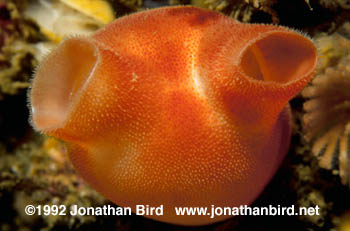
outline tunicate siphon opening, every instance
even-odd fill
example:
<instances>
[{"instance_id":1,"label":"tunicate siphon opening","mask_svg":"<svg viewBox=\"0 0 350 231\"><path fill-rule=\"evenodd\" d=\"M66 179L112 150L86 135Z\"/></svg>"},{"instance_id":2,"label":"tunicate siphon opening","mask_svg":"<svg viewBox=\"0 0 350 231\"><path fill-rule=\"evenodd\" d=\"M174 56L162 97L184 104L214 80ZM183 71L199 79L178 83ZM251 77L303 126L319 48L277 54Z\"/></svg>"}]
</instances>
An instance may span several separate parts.
<instances>
[{"instance_id":1,"label":"tunicate siphon opening","mask_svg":"<svg viewBox=\"0 0 350 231\"><path fill-rule=\"evenodd\" d=\"M254 43L247 47L242 57L241 62L242 67L247 76L257 80L275 82L284 84L298 79L308 74L315 64L315 56L316 56L314 47L309 39L297 34L285 32L273 32L260 39L257 39Z\"/></svg>"},{"instance_id":2,"label":"tunicate siphon opening","mask_svg":"<svg viewBox=\"0 0 350 231\"><path fill-rule=\"evenodd\" d=\"M61 44L43 60L36 73L33 80L33 85L30 96L33 125L40 130L52 130L60 127L66 119L76 98L79 97L86 83L93 72L97 62L97 58L94 44L86 39L78 38L73 38L65 41Z\"/></svg>"}]
</instances>

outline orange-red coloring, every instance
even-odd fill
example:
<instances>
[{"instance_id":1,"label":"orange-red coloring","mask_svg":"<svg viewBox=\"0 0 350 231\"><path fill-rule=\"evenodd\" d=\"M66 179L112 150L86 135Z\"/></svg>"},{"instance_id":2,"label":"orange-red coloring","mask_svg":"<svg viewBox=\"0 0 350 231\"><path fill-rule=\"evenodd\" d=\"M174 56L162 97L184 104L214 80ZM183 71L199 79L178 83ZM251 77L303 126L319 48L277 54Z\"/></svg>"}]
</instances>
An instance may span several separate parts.
<instances>
[{"instance_id":1,"label":"orange-red coloring","mask_svg":"<svg viewBox=\"0 0 350 231\"><path fill-rule=\"evenodd\" d=\"M311 40L292 30L279 26L256 24L243 24L216 12L193 7L168 7L141 12L120 18L89 37L76 37L65 40L42 62L35 75L30 95L32 122L35 128L43 133L63 139L67 144L72 162L82 177L96 189L118 205L134 207L138 204L155 206L164 205L164 215L150 217L157 220L184 225L203 225L225 219L229 216L219 216L212 219L207 216L176 216L174 206L236 206L249 204L258 196L275 172L288 149L290 138L290 115L288 103L309 81L314 71L317 59L316 50Z\"/></svg>"}]
</instances>

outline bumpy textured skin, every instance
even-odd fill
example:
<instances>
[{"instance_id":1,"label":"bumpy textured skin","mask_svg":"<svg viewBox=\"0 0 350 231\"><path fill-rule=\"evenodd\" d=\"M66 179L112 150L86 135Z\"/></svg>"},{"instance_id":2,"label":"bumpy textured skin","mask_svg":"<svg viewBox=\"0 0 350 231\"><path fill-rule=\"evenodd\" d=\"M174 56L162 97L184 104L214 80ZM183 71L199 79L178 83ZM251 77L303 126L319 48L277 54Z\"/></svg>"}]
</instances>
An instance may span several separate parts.
<instances>
[{"instance_id":1,"label":"bumpy textured skin","mask_svg":"<svg viewBox=\"0 0 350 231\"><path fill-rule=\"evenodd\" d=\"M36 74L30 95L33 124L38 130L66 141L72 162L83 178L104 195L120 206L134 206L139 203L154 206L165 205L164 216L151 216L152 219L184 225L203 225L223 220L229 216L219 216L211 219L207 216L175 216L174 206L237 206L251 203L259 194L275 172L288 149L290 137L290 115L287 102L307 84L315 68L316 54L313 42L295 32L278 26L241 24L221 14L193 7L170 7L147 11L120 18L88 38L72 38L65 41L43 61ZM265 39L264 45L272 60L265 65L277 65L277 75L271 74L271 79L260 79L253 63L242 59L249 46ZM69 96L61 100L66 103L64 117L51 125L49 108L53 105L60 107L60 91L56 91L64 75L70 75L68 82L80 75L79 68L89 58L96 62L86 78L74 80ZM300 54L289 55L282 54L274 60L274 54L282 52L271 47L281 41L287 41L283 46L284 52L291 53L297 50Z\"/></svg>"}]
</instances>

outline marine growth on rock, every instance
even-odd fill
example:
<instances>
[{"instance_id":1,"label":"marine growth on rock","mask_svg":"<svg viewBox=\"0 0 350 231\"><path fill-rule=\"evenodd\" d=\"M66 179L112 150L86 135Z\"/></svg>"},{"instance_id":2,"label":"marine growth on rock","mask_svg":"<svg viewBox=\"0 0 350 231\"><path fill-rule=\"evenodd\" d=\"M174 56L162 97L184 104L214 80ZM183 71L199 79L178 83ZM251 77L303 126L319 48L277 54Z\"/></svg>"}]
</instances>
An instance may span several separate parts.
<instances>
[{"instance_id":1,"label":"marine growth on rock","mask_svg":"<svg viewBox=\"0 0 350 231\"><path fill-rule=\"evenodd\" d=\"M319 159L320 166L327 169L338 169L343 184L350 186L350 89L350 56L345 54L336 65L325 68L325 71L315 76L310 86L304 89L303 96L309 99L304 104L305 113L304 118L304 125L306 133L305 138L310 141L314 141L312 151Z\"/></svg>"}]
</instances>

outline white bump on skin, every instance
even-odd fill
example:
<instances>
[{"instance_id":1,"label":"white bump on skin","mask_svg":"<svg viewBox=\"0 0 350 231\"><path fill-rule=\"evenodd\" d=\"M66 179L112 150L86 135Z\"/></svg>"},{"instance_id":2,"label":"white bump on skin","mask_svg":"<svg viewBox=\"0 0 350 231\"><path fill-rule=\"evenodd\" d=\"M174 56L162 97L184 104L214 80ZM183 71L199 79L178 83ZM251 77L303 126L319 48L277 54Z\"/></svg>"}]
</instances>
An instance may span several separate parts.
<instances>
[{"instance_id":1,"label":"white bump on skin","mask_svg":"<svg viewBox=\"0 0 350 231\"><path fill-rule=\"evenodd\" d=\"M194 66L193 64L192 67L193 65L192 70L192 74L193 86L196 91L201 97L205 97L204 85L201 78L198 73L198 72Z\"/></svg>"},{"instance_id":2,"label":"white bump on skin","mask_svg":"<svg viewBox=\"0 0 350 231\"><path fill-rule=\"evenodd\" d=\"M131 82L136 82L139 77L136 73L132 72L132 77Z\"/></svg>"}]
</instances>

